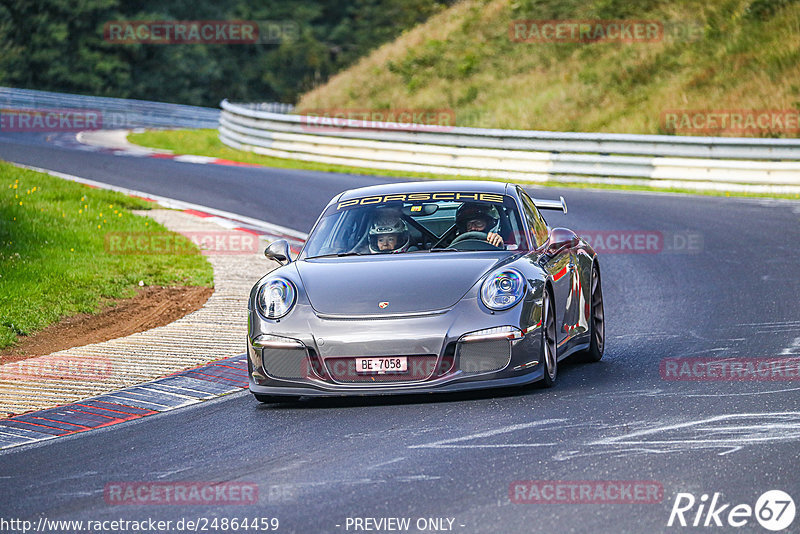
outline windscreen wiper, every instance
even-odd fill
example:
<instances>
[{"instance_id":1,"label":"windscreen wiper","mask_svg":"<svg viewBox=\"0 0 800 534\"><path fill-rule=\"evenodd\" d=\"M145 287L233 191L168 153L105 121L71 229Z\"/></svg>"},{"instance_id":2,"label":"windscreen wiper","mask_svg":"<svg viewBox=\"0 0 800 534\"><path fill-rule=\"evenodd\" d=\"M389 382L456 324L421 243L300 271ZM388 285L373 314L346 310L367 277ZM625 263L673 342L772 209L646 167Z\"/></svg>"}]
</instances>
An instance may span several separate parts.
<instances>
[{"instance_id":1,"label":"windscreen wiper","mask_svg":"<svg viewBox=\"0 0 800 534\"><path fill-rule=\"evenodd\" d=\"M364 254L357 252L344 252L342 253L333 253L315 256L309 256L308 259L326 258L331 257L357 256Z\"/></svg>"}]
</instances>

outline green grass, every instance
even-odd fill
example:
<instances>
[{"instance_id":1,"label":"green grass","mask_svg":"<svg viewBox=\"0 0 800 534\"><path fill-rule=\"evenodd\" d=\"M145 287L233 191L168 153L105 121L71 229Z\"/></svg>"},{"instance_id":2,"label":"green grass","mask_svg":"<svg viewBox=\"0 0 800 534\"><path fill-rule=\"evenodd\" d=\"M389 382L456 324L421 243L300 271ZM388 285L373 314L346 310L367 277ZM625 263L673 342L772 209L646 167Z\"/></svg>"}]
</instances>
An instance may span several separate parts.
<instances>
[{"instance_id":1,"label":"green grass","mask_svg":"<svg viewBox=\"0 0 800 534\"><path fill-rule=\"evenodd\" d=\"M195 130L150 130L140 133L133 133L128 135L128 141L143 146L153 148L167 149L179 154L199 155L224 159L239 162L266 166L270 167L344 173L353 174L444 179L444 177L429 173L420 173L364 168L299 160L271 157L250 152L237 150L224 145L218 138L218 131L214 129L199 129Z\"/></svg>"},{"instance_id":2,"label":"green grass","mask_svg":"<svg viewBox=\"0 0 800 534\"><path fill-rule=\"evenodd\" d=\"M116 299L133 296L140 280L146 285L175 286L213 286L213 271L207 260L199 254L170 255L110 254L105 251L106 234L110 232L166 232L165 228L148 218L131 214L131 209L150 209L150 203L118 193L89 187L0 162L0 348L12 345L19 335L29 335L65 317L80 313L96 313L99 307ZM193 247L190 241L180 237L186 247Z\"/></svg>"},{"instance_id":3,"label":"green grass","mask_svg":"<svg viewBox=\"0 0 800 534\"><path fill-rule=\"evenodd\" d=\"M355 167L270 157L230 148L219 141L217 129L201 129L199 130L153 130L129 135L127 140L145 147L167 149L179 154L188 154L220 158L238 162L281 168L298 169L366 175L371 175L438 180L476 180L472 176L446 175L430 173L407 172ZM741 193L735 192L705 191L679 188L658 188L638 185L594 184L555 182L518 182L538 186L569 188L582 188L677 193L714 196L754 197L800 199L800 194ZM500 178L479 178L496 181L508 181Z\"/></svg>"}]
</instances>

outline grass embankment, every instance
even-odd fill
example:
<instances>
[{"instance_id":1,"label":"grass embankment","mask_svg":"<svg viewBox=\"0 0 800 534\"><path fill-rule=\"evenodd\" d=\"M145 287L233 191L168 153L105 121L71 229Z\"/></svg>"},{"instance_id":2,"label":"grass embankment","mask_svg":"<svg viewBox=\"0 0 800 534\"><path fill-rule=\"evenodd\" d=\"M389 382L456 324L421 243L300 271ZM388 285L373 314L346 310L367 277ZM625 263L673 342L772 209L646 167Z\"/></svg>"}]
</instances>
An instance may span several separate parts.
<instances>
[{"instance_id":1,"label":"grass embankment","mask_svg":"<svg viewBox=\"0 0 800 534\"><path fill-rule=\"evenodd\" d=\"M149 286L213 286L213 272L204 256L190 254L176 255L110 254L105 251L106 234L113 232L166 232L165 228L150 219L132 214L131 209L150 209L151 203L118 193L89 187L0 162L0 348L12 345L19 335L29 335L64 317L80 313L95 313L99 307L116 299L133 296L140 280ZM195 246L186 239L184 245L189 248ZM185 238L175 237L182 242Z\"/></svg>"},{"instance_id":2,"label":"grass embankment","mask_svg":"<svg viewBox=\"0 0 800 534\"><path fill-rule=\"evenodd\" d=\"M453 109L458 126L562 131L672 134L662 116L667 111L799 110L800 102L800 0L726 0L720 3L697 0L650 0L639 2L608 0L464 0L400 36L301 98L297 110L356 110ZM129 140L145 146L170 149L180 154L197 154L274 167L431 179L450 179L467 177L370 169L267 157L228 148L218 140L216 130L134 133ZM662 37L653 42L537 43L513 41L508 32L513 20L653 20L663 25ZM718 196L767 197L798 199L800 195L733 193L676 188L666 189L635 185L570 184L556 181L537 185L700 194ZM737 135L796 136L799 132L788 129L783 132L766 129ZM729 132L695 132L711 136Z\"/></svg>"},{"instance_id":3,"label":"grass embankment","mask_svg":"<svg viewBox=\"0 0 800 534\"><path fill-rule=\"evenodd\" d=\"M800 110L800 3L796 0L649 0L640 2L605 0L466 0L439 14L377 50L301 98L297 109L453 109L459 126L565 131L658 134L674 133L662 125L661 114L669 110ZM654 20L664 24L663 38L655 42L538 43L513 41L508 34L511 21L556 19L605 20ZM763 129L752 135L768 136L784 134ZM797 137L797 128L786 136Z\"/></svg>"},{"instance_id":4,"label":"grass embankment","mask_svg":"<svg viewBox=\"0 0 800 534\"><path fill-rule=\"evenodd\" d=\"M213 129L200 129L198 130L156 130L130 134L128 140L141 146L171 150L177 154L187 154L214 157L239 162L278 168L299 169L366 175L371 175L440 180L473 180L477 178L471 176L445 175L354 167L264 156L250 152L236 150L226 146L218 139L218 131ZM638 185L570 183L554 182L530 182L530 185L559 187L564 188L580 188L696 194L715 196L756 197L799 199L800 194L780 194L732 193L716 191L702 191L678 188L658 188ZM507 181L499 178L479 178L484 180Z\"/></svg>"}]
</instances>

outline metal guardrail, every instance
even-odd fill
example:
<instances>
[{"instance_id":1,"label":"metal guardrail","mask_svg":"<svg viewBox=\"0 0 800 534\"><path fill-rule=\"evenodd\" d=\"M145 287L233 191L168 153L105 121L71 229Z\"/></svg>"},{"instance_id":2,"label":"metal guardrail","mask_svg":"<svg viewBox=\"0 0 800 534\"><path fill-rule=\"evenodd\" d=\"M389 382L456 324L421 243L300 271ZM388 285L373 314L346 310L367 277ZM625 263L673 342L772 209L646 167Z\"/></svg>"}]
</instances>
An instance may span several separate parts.
<instances>
[{"instance_id":1,"label":"metal guardrail","mask_svg":"<svg viewBox=\"0 0 800 534\"><path fill-rule=\"evenodd\" d=\"M149 101L78 95L43 91L0 87L0 114L5 110L13 111L26 110L80 110L100 113L102 118L98 125L102 129L159 128L217 128L220 115L219 109Z\"/></svg>"},{"instance_id":2,"label":"metal guardrail","mask_svg":"<svg viewBox=\"0 0 800 534\"><path fill-rule=\"evenodd\" d=\"M285 114L291 113L295 107L292 104L267 102L268 103L252 103L238 104L238 106L254 111L260 111L272 113Z\"/></svg>"},{"instance_id":3,"label":"metal guardrail","mask_svg":"<svg viewBox=\"0 0 800 534\"><path fill-rule=\"evenodd\" d=\"M758 192L800 193L800 139L731 138L531 131L469 128L457 127L428 132L418 126L392 123L362 123L351 121L342 126L328 122L321 128L317 118L275 113L251 105L233 104L224 99L219 124L219 136L222 142L232 147L272 156L371 168L534 181L570 181L638 184L668 187Z\"/></svg>"}]
</instances>

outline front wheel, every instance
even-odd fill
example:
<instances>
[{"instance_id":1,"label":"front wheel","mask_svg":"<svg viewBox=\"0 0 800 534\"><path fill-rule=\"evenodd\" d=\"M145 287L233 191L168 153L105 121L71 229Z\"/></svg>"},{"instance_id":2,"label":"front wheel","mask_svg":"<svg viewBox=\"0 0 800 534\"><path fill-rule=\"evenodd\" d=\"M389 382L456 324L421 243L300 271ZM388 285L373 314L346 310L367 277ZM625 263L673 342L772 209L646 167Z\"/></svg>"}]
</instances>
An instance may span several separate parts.
<instances>
[{"instance_id":1,"label":"front wheel","mask_svg":"<svg viewBox=\"0 0 800 534\"><path fill-rule=\"evenodd\" d=\"M542 305L542 328L541 349L540 353L544 368L543 378L540 384L543 387L548 388L553 386L556 380L558 363L556 335L555 317L553 305L548 291L544 289Z\"/></svg>"},{"instance_id":2,"label":"front wheel","mask_svg":"<svg viewBox=\"0 0 800 534\"><path fill-rule=\"evenodd\" d=\"M592 268L591 285L591 293L590 300L591 304L590 315L590 345L588 349L581 354L581 360L588 362L596 362L602 359L604 352L605 332L604 311L601 281L599 270L595 264Z\"/></svg>"}]
</instances>

